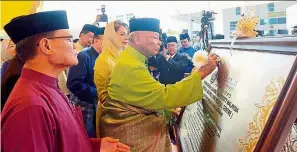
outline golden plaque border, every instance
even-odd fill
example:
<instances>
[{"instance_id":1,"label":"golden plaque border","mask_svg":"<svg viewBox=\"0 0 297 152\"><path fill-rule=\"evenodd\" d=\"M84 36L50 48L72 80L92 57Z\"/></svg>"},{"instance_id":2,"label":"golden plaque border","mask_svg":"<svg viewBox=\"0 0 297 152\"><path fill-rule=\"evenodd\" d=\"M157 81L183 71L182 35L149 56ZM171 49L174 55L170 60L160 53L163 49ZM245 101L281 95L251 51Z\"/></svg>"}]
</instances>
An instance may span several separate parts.
<instances>
[{"instance_id":1,"label":"golden plaque border","mask_svg":"<svg viewBox=\"0 0 297 152\"><path fill-rule=\"evenodd\" d=\"M268 119L271 112L284 85L285 81L284 77L278 77L278 78L271 80L270 84L266 87L266 92L263 98L261 103L255 105L258 110L259 111L255 114L253 122L250 122L249 125L248 131L245 137L241 139L239 139L240 147L241 147L240 152L253 152L256 146L262 132Z\"/></svg>"}]
</instances>

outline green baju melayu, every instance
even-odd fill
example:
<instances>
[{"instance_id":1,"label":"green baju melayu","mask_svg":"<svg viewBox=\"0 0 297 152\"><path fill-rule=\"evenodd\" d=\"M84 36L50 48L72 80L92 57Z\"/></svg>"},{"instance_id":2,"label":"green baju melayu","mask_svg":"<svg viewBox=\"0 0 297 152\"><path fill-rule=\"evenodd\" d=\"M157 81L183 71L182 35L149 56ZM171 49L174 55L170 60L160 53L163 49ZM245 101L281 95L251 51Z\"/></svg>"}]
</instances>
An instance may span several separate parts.
<instances>
[{"instance_id":1,"label":"green baju melayu","mask_svg":"<svg viewBox=\"0 0 297 152\"><path fill-rule=\"evenodd\" d=\"M129 45L121 54L116 64L108 86L108 92L109 96L106 103L103 104L103 111L100 123L100 133L102 137L109 136L113 138L118 138L122 142L130 146L132 151L139 152L166 152L171 151L170 139L169 139L167 126L164 115L160 114L160 110L170 109L185 106L195 102L201 100L203 93L201 81L201 76L196 72L191 74L190 76L175 84L165 86L154 79L150 74L145 63L146 57Z\"/></svg>"}]
</instances>

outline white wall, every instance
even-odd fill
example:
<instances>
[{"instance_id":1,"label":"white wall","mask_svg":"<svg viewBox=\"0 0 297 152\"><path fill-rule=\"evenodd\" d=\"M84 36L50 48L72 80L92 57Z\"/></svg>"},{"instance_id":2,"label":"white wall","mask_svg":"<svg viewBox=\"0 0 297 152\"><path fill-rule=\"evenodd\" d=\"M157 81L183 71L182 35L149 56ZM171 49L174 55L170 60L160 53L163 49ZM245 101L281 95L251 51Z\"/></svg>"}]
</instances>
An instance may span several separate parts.
<instances>
[{"instance_id":1,"label":"white wall","mask_svg":"<svg viewBox=\"0 0 297 152\"><path fill-rule=\"evenodd\" d=\"M292 27L296 25L297 25L297 4L294 5L290 7L286 10L287 18L287 28L289 31L289 33L291 33Z\"/></svg>"},{"instance_id":2,"label":"white wall","mask_svg":"<svg viewBox=\"0 0 297 152\"><path fill-rule=\"evenodd\" d=\"M223 13L223 33L225 37L225 39L228 39L230 35L230 22L237 21L241 18L241 15L236 15L236 8L228 8L230 9L226 9L222 11Z\"/></svg>"},{"instance_id":3,"label":"white wall","mask_svg":"<svg viewBox=\"0 0 297 152\"><path fill-rule=\"evenodd\" d=\"M225 38L230 38L230 22L233 21L238 21L241 17L240 15L236 16L236 8L230 8L228 9L224 9L223 12L223 26ZM268 13L267 3L263 4L255 5L253 6L241 7L241 13L243 13L250 8L253 7L256 9L256 16L260 18L258 19L269 19L268 15L269 11ZM287 8L295 4L297 4L297 1L286 1L282 2L274 2L274 12L285 12ZM273 26L266 24L268 25L260 25L260 21L256 29L259 30L270 30L287 29L287 25L285 24L273 24ZM287 19L287 23L290 22L288 18ZM297 10L293 11L296 12L296 11ZM294 16L295 18L297 17L295 16Z\"/></svg>"},{"instance_id":4,"label":"white wall","mask_svg":"<svg viewBox=\"0 0 297 152\"><path fill-rule=\"evenodd\" d=\"M73 39L78 39L79 37L79 35L81 31L81 29L70 29L71 34L73 35Z\"/></svg>"}]
</instances>

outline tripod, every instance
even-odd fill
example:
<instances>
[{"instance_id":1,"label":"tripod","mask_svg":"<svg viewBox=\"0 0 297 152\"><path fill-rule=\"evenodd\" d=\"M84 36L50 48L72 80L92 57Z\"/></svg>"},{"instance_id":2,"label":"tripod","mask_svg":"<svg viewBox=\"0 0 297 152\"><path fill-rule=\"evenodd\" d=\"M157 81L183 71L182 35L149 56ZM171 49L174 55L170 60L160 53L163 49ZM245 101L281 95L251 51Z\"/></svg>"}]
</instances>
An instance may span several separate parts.
<instances>
[{"instance_id":1,"label":"tripod","mask_svg":"<svg viewBox=\"0 0 297 152\"><path fill-rule=\"evenodd\" d=\"M202 41L203 45L202 46L202 50L204 50L208 52L209 52L210 47L209 46L208 28L208 24L209 25L211 32L211 37L212 41L214 39L212 25L211 23L204 23L206 24L202 24L202 29L201 34L200 36L202 37Z\"/></svg>"}]
</instances>

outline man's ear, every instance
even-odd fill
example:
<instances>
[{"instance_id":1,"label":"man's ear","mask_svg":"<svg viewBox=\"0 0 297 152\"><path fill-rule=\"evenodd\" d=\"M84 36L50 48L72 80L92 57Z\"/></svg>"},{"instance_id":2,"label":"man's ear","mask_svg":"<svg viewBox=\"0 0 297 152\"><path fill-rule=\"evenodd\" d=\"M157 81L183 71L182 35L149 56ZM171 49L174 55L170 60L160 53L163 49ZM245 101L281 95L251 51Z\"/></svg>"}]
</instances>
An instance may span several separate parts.
<instances>
[{"instance_id":1,"label":"man's ear","mask_svg":"<svg viewBox=\"0 0 297 152\"><path fill-rule=\"evenodd\" d=\"M47 55L51 55L52 54L50 42L48 39L44 38L40 40L39 43L40 50L45 54Z\"/></svg>"},{"instance_id":2,"label":"man's ear","mask_svg":"<svg viewBox=\"0 0 297 152\"><path fill-rule=\"evenodd\" d=\"M139 44L140 40L140 33L139 32L135 32L134 35L133 39L135 40L133 40L135 44Z\"/></svg>"}]
</instances>

